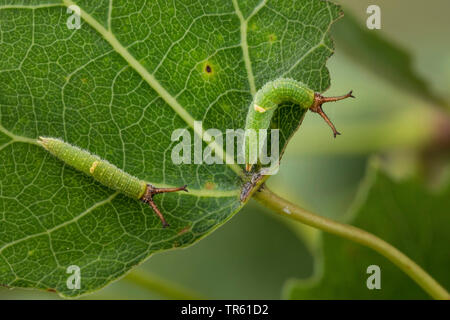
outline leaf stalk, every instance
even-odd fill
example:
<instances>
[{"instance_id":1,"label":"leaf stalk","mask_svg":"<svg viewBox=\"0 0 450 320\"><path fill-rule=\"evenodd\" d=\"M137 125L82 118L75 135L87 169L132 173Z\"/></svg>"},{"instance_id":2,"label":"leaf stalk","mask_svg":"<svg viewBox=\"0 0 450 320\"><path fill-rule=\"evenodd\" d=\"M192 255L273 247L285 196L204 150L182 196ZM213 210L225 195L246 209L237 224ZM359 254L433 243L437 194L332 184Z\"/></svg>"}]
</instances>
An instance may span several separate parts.
<instances>
[{"instance_id":1,"label":"leaf stalk","mask_svg":"<svg viewBox=\"0 0 450 320\"><path fill-rule=\"evenodd\" d=\"M413 280L426 292L434 299L445 300L450 300L450 294L433 278L423 269L407 256L387 242L376 236L366 231L353 226L334 221L330 219L315 214L295 205L272 192L267 186L263 185L254 195L255 199L275 212L281 215L318 229L358 243L374 250L385 257L397 266Z\"/></svg>"}]
</instances>

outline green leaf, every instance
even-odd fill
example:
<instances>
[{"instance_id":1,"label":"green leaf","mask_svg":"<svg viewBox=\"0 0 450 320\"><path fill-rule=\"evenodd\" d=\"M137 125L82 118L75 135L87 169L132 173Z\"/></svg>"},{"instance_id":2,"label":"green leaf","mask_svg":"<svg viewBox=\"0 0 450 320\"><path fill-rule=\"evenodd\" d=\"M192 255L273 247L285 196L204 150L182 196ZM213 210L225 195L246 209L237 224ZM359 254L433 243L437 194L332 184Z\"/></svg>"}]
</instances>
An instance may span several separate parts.
<instances>
[{"instance_id":1,"label":"green leaf","mask_svg":"<svg viewBox=\"0 0 450 320\"><path fill-rule=\"evenodd\" d=\"M121 276L156 252L189 245L206 235L230 218L243 206L238 197L243 186L242 167L235 165L174 165L171 160L171 133L177 128L188 128L193 138L193 120L203 120L203 128L232 129L243 128L247 109L254 92L268 81L284 76L302 81L318 92L325 90L331 81L324 63L332 53L332 43L328 33L330 26L341 15L339 7L329 2L308 0L294 1L135 1L80 1L76 3L81 9L81 29L68 29L66 23L70 15L66 10L72 1L18 1L0 0L0 206L0 283L8 286L55 290L65 296L78 296L98 289ZM37 145L35 139L39 136L58 137L104 158L129 173L158 186L176 186L188 184L189 193L164 194L154 199L172 226L163 230L157 218L148 206L107 189L86 176L64 165ZM65 272L70 264L81 268L81 289L67 289L66 280L71 275ZM290 137L297 127L301 115L293 115L281 126L283 137Z\"/></svg>"},{"instance_id":2,"label":"green leaf","mask_svg":"<svg viewBox=\"0 0 450 320\"><path fill-rule=\"evenodd\" d=\"M433 92L430 88L426 80L414 70L412 60L410 54L405 50L386 38L379 34L379 31L370 30L363 26L352 16L346 13L345 18L333 28L332 34L338 45L338 49L343 51L357 62L364 66L371 71L390 82L393 86L397 87L415 96L417 96L429 102L449 110L450 106L447 102Z\"/></svg>"},{"instance_id":3,"label":"green leaf","mask_svg":"<svg viewBox=\"0 0 450 320\"><path fill-rule=\"evenodd\" d=\"M448 229L450 222L450 182L439 192L432 192L420 181L413 179L399 182L395 181L384 173L372 169L364 187L370 186L365 198L355 213L356 215L352 224L362 229L372 233L396 247L421 266L445 288L450 288L450 258L448 247L450 236ZM287 284L285 292L290 299L425 299L429 297L416 283L387 259L372 250L347 240L324 233L322 254L316 261L316 275L308 281L293 281ZM372 272L368 275L367 268L372 265L380 266L381 273L381 289L367 289L366 282Z\"/></svg>"}]
</instances>

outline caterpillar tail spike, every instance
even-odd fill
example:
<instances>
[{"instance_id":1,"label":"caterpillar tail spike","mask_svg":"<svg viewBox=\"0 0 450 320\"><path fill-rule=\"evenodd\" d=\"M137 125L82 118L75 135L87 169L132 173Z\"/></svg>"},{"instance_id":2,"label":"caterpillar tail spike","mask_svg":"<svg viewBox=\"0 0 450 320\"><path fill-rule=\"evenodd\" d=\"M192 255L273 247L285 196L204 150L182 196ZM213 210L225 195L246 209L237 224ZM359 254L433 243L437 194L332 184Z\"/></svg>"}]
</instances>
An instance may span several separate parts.
<instances>
[{"instance_id":1,"label":"caterpillar tail spike","mask_svg":"<svg viewBox=\"0 0 450 320\"><path fill-rule=\"evenodd\" d=\"M352 93L352 89L350 92L345 95L333 97L325 97L323 96L319 93L315 93L314 96L314 100L313 104L310 108L311 111L320 115L331 128L332 129L334 138L336 138L337 135L341 135L341 133L337 131L337 130L332 122L325 113L322 108L322 104L329 102L334 102L348 98L355 98Z\"/></svg>"},{"instance_id":2,"label":"caterpillar tail spike","mask_svg":"<svg viewBox=\"0 0 450 320\"><path fill-rule=\"evenodd\" d=\"M182 191L188 192L187 187L187 185L175 188L157 188L151 185L152 184L147 184L147 188L146 191L140 200L145 203L149 204L149 205L153 210L157 216L158 216L162 223L163 228L168 227L169 225L165 219L163 215L156 205L153 200L153 197L157 194Z\"/></svg>"}]
</instances>

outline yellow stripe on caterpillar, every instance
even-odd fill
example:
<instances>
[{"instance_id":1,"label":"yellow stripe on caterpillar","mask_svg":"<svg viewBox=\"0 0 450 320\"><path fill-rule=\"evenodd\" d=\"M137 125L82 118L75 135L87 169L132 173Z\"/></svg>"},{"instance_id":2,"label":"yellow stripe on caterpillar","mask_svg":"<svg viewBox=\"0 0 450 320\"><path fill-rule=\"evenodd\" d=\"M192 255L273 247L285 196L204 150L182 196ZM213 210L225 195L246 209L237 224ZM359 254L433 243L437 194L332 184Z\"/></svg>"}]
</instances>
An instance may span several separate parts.
<instances>
[{"instance_id":1,"label":"yellow stripe on caterpillar","mask_svg":"<svg viewBox=\"0 0 450 320\"><path fill-rule=\"evenodd\" d=\"M95 169L99 163L99 161L94 161L91 166L89 170L91 174L93 174L95 170Z\"/></svg>"},{"instance_id":2,"label":"yellow stripe on caterpillar","mask_svg":"<svg viewBox=\"0 0 450 320\"><path fill-rule=\"evenodd\" d=\"M262 113L266 112L266 109L263 108L256 104L254 104L254 110L260 113Z\"/></svg>"}]
</instances>

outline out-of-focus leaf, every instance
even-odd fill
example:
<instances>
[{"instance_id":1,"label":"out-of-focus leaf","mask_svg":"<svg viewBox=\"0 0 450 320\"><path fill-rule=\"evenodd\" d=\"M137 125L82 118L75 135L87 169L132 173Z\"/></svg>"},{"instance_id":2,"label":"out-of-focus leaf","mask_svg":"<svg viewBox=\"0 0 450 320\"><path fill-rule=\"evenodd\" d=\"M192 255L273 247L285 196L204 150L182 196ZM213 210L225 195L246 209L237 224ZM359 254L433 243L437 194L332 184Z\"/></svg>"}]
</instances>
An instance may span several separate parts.
<instances>
[{"instance_id":1,"label":"out-of-focus leaf","mask_svg":"<svg viewBox=\"0 0 450 320\"><path fill-rule=\"evenodd\" d=\"M448 110L450 109L450 105L440 97L435 94L431 91L427 82L414 70L411 57L409 53L391 41L380 35L380 31L370 30L363 26L350 14L346 12L345 17L332 28L332 34L335 40L339 50L343 51L350 56L356 61L375 73L387 80L393 85L398 87Z\"/></svg>"},{"instance_id":2,"label":"out-of-focus leaf","mask_svg":"<svg viewBox=\"0 0 450 320\"><path fill-rule=\"evenodd\" d=\"M438 193L431 192L421 182L414 180L395 182L384 173L372 170L369 175L364 188L371 184L365 198L355 213L354 225L370 232L392 244L411 258L428 272L445 287L450 288L450 253L449 249L450 239L450 182ZM372 250L350 241L327 234L323 234L323 255L317 259L316 276L308 281L292 281L287 284L285 291L289 299L421 299L428 298L427 294L412 280L385 258ZM368 276L367 269L370 265L378 265L381 269L381 289L369 290L366 285Z\"/></svg>"}]
</instances>

